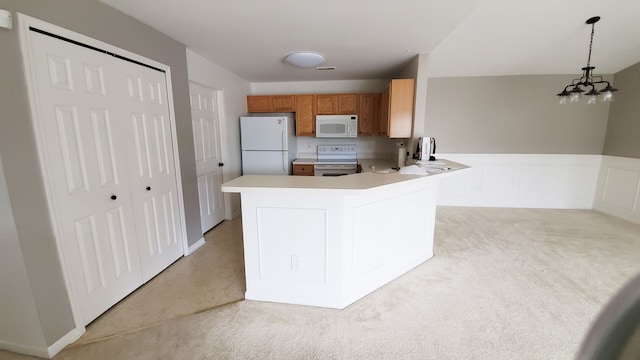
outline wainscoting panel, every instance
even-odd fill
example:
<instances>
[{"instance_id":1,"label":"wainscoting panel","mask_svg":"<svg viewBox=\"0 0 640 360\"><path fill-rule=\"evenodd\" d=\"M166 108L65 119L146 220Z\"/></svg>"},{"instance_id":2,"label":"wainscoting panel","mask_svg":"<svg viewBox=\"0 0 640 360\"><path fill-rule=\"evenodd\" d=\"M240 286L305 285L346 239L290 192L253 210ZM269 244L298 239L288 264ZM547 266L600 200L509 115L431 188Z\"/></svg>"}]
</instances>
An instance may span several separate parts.
<instances>
[{"instance_id":1,"label":"wainscoting panel","mask_svg":"<svg viewBox=\"0 0 640 360\"><path fill-rule=\"evenodd\" d=\"M463 175L453 176L442 181L438 205L464 206L581 209L592 209L593 199L597 184L601 155L529 154L439 154L439 157L472 166L472 171Z\"/></svg>"},{"instance_id":2,"label":"wainscoting panel","mask_svg":"<svg viewBox=\"0 0 640 360\"><path fill-rule=\"evenodd\" d=\"M594 209L636 223L640 223L640 159L627 158L610 156L603 156L601 168L594 201Z\"/></svg>"}]
</instances>

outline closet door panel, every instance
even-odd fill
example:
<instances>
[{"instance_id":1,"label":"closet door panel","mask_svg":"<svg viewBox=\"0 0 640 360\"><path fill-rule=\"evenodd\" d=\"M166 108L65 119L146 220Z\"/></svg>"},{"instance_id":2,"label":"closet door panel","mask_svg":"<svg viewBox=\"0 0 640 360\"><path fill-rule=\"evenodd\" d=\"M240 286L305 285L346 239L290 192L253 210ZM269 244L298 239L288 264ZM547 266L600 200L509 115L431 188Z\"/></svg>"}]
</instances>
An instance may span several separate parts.
<instances>
[{"instance_id":1,"label":"closet door panel","mask_svg":"<svg viewBox=\"0 0 640 360\"><path fill-rule=\"evenodd\" d=\"M31 33L33 48L31 68L37 97L37 116L39 144L46 168L53 218L57 225L59 240L63 249L72 290L79 306L84 323L88 323L136 288L142 283L142 272L139 259L131 196L128 181L128 155L120 140L127 127L119 116L118 93L112 57L41 34Z\"/></svg>"},{"instance_id":2,"label":"closet door panel","mask_svg":"<svg viewBox=\"0 0 640 360\"><path fill-rule=\"evenodd\" d=\"M132 129L130 138L131 152L136 155L130 166L130 181L136 222L140 248L143 276L145 281L154 276L183 255L181 230L180 226L172 132L167 97L165 73L129 64L122 64L126 79L125 83L130 94L125 101Z\"/></svg>"}]
</instances>

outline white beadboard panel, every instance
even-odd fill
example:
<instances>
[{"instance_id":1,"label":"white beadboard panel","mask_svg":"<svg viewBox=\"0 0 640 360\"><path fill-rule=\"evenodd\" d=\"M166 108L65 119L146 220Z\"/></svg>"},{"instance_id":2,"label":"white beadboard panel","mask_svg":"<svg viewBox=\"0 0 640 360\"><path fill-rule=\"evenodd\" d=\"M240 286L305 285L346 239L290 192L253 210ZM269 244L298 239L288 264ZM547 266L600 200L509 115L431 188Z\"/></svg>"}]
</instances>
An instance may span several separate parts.
<instances>
[{"instance_id":1,"label":"white beadboard panel","mask_svg":"<svg viewBox=\"0 0 640 360\"><path fill-rule=\"evenodd\" d=\"M440 157L471 166L472 171L442 181L438 205L494 207L551 208L568 209L590 209L593 205L593 198L596 188L601 159L601 155L545 154L439 154Z\"/></svg>"},{"instance_id":2,"label":"white beadboard panel","mask_svg":"<svg viewBox=\"0 0 640 360\"><path fill-rule=\"evenodd\" d=\"M495 206L511 206L517 198L520 173L520 169L508 163L499 163L497 164L485 164L481 169L481 181L478 185L482 190L479 195L482 201Z\"/></svg>"},{"instance_id":3,"label":"white beadboard panel","mask_svg":"<svg viewBox=\"0 0 640 360\"><path fill-rule=\"evenodd\" d=\"M594 209L635 223L640 223L640 159L629 158L610 156L602 156L602 164L598 181L594 202Z\"/></svg>"}]
</instances>

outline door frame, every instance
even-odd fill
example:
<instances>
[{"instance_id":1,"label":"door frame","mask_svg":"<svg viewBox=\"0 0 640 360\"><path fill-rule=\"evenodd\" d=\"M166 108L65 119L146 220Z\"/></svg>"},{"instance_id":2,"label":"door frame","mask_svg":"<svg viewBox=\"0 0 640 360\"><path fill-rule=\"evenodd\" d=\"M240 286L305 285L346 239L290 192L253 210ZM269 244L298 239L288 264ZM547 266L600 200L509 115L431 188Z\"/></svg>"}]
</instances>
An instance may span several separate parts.
<instances>
[{"instance_id":1,"label":"door frame","mask_svg":"<svg viewBox=\"0 0 640 360\"><path fill-rule=\"evenodd\" d=\"M75 291L71 281L70 270L62 241L60 221L57 215L59 207L56 203L53 191L53 182L51 178L49 169L50 165L47 153L43 143L44 136L40 124L42 120L38 110L39 101L37 94L35 79L36 75L32 68L33 58L32 52L34 46L31 41L32 27L84 44L103 50L126 57L137 62L151 66L164 71L167 88L167 101L169 112L177 188L177 194L179 209L179 219L181 228L183 255L188 253L188 244L180 163L178 148L176 121L171 80L171 70L169 66L156 61L84 35L21 13L17 13L20 45L22 55L33 128L41 173L44 185L49 214L65 284L76 328L60 339L48 349L55 354L65 346L78 339L86 330L75 295Z\"/></svg>"}]
</instances>

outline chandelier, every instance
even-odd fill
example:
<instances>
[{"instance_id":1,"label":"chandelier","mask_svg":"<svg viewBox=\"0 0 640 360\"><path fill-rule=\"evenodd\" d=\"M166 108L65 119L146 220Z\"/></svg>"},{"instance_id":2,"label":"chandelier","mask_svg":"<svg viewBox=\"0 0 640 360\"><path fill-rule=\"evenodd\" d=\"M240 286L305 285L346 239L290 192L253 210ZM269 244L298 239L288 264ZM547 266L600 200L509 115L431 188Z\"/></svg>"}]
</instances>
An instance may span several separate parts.
<instances>
[{"instance_id":1,"label":"chandelier","mask_svg":"<svg viewBox=\"0 0 640 360\"><path fill-rule=\"evenodd\" d=\"M600 96L601 101L606 102L610 102L614 100L614 96L613 92L618 91L618 89L613 88L608 81L603 80L602 76L594 76L592 71L596 68L590 64L595 23L600 20L599 15L586 20L586 24L592 25L591 36L589 47L589 53L586 67L582 67L582 77L572 80L572 83L566 86L563 91L557 94L558 98L558 103L562 104L579 102L583 96L583 92L587 104L595 104ZM599 89L595 86L604 86Z\"/></svg>"}]
</instances>

